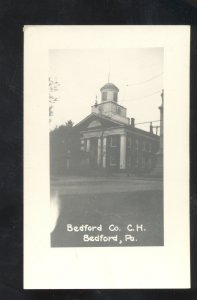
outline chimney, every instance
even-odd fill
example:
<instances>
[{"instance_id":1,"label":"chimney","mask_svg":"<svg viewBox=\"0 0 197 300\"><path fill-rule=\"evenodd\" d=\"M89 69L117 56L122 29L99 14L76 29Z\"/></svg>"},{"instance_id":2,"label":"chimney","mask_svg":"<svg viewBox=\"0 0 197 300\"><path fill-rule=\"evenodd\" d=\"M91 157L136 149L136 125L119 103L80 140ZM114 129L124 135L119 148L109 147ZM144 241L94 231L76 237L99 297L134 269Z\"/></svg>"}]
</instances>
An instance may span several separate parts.
<instances>
[{"instance_id":1,"label":"chimney","mask_svg":"<svg viewBox=\"0 0 197 300\"><path fill-rule=\"evenodd\" d=\"M150 133L153 133L153 129L152 122L150 122Z\"/></svg>"},{"instance_id":2,"label":"chimney","mask_svg":"<svg viewBox=\"0 0 197 300\"><path fill-rule=\"evenodd\" d=\"M135 118L131 118L131 126L134 127L135 127Z\"/></svg>"}]
</instances>

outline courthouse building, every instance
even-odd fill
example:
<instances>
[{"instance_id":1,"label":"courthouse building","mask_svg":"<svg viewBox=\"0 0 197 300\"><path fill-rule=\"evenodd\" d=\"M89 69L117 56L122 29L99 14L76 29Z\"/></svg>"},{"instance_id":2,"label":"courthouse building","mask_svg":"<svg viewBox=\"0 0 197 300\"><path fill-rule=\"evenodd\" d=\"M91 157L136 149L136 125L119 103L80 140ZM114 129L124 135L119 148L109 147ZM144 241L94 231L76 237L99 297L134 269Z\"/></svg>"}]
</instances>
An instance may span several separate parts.
<instances>
[{"instance_id":1,"label":"courthouse building","mask_svg":"<svg viewBox=\"0 0 197 300\"><path fill-rule=\"evenodd\" d=\"M157 134L153 133L153 127L151 123L149 132L135 127L135 119L127 117L127 109L118 103L118 95L119 89L112 83L107 83L100 89L101 93L101 103L95 103L91 108L91 113L84 119L75 126L80 135L82 156L80 163L81 167L92 169L103 169L115 172L123 172L140 173L142 174L150 172L155 167L156 161L156 154L159 149L160 138Z\"/></svg>"}]
</instances>

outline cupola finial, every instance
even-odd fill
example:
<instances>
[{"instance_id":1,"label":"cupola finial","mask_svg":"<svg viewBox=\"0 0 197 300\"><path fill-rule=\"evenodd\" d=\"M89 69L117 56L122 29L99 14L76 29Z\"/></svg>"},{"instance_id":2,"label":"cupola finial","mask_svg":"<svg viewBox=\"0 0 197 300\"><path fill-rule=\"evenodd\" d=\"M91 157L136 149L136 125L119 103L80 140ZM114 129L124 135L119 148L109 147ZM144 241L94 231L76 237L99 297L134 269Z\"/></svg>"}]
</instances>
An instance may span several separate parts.
<instances>
[{"instance_id":1,"label":"cupola finial","mask_svg":"<svg viewBox=\"0 0 197 300\"><path fill-rule=\"evenodd\" d=\"M110 81L110 60L109 60L108 73L108 84Z\"/></svg>"}]
</instances>

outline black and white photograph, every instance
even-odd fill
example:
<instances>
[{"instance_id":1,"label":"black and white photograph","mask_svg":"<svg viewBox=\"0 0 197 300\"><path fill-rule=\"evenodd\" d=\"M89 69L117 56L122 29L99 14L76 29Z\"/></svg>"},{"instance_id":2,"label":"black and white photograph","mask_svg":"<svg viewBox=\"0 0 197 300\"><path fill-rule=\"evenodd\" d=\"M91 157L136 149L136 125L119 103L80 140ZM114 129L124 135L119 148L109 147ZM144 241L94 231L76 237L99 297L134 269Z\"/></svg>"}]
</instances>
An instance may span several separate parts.
<instances>
[{"instance_id":1,"label":"black and white photograph","mask_svg":"<svg viewBox=\"0 0 197 300\"><path fill-rule=\"evenodd\" d=\"M50 180L51 214L51 247L81 247L164 246L163 211L163 141L164 137L163 126L164 97L163 74L163 48L134 48L132 49L81 49L49 50L49 62L50 66L49 83L49 115L50 137Z\"/></svg>"},{"instance_id":2,"label":"black and white photograph","mask_svg":"<svg viewBox=\"0 0 197 300\"><path fill-rule=\"evenodd\" d=\"M24 202L24 287L32 289L39 288L69 289L154 288L181 288L190 286L189 241L189 36L190 32L189 27L169 26L28 26L24 28L25 40L25 103L25 146L24 159L25 163Z\"/></svg>"}]
</instances>

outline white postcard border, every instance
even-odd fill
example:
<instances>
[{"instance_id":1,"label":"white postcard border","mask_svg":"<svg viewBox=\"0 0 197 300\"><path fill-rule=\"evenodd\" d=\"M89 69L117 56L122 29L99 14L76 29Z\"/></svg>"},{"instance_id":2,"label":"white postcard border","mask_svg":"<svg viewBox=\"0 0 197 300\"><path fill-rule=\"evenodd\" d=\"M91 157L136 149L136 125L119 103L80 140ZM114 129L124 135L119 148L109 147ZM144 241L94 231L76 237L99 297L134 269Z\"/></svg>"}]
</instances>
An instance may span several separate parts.
<instances>
[{"instance_id":1,"label":"white postcard border","mask_svg":"<svg viewBox=\"0 0 197 300\"><path fill-rule=\"evenodd\" d=\"M159 288L190 288L189 212L189 64L190 26L24 26L24 127L24 268L24 289L84 289ZM50 208L49 185L49 138L48 93L48 53L48 49L105 48L141 48L164 47L164 88L165 92L164 105L164 237L165 246L161 247L126 247L94 248L50 248Z\"/></svg>"}]
</instances>

